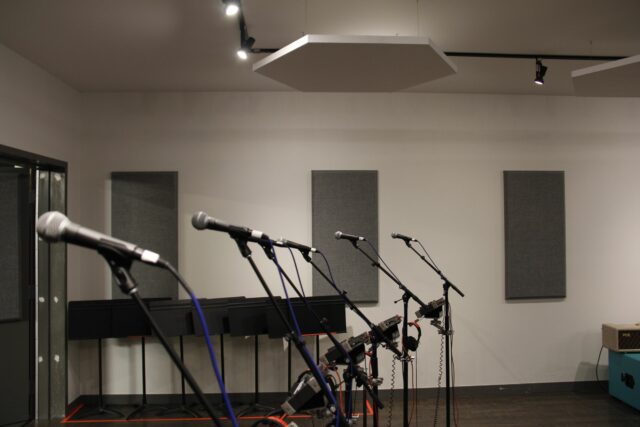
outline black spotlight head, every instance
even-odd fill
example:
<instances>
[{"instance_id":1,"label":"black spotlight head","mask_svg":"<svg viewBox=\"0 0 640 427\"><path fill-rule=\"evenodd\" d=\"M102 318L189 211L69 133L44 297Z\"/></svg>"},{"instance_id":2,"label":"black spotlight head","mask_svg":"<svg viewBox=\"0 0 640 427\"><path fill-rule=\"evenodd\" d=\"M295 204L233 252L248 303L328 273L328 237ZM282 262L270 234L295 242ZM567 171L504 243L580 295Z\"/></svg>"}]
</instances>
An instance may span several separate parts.
<instances>
[{"instance_id":1,"label":"black spotlight head","mask_svg":"<svg viewBox=\"0 0 640 427\"><path fill-rule=\"evenodd\" d=\"M238 57L242 60L244 60L248 59L249 52L250 54L255 41L256 40L252 37L248 37L241 42L241 46L239 50L237 52Z\"/></svg>"},{"instance_id":2,"label":"black spotlight head","mask_svg":"<svg viewBox=\"0 0 640 427\"><path fill-rule=\"evenodd\" d=\"M546 73L547 69L547 67L543 65L540 59L536 59L536 67L535 78L534 82L538 85L543 85L544 83L544 77Z\"/></svg>"},{"instance_id":3,"label":"black spotlight head","mask_svg":"<svg viewBox=\"0 0 640 427\"><path fill-rule=\"evenodd\" d=\"M252 48L255 42L255 39L252 37L248 37L247 39L242 42L242 48L248 51L250 51Z\"/></svg>"}]
</instances>

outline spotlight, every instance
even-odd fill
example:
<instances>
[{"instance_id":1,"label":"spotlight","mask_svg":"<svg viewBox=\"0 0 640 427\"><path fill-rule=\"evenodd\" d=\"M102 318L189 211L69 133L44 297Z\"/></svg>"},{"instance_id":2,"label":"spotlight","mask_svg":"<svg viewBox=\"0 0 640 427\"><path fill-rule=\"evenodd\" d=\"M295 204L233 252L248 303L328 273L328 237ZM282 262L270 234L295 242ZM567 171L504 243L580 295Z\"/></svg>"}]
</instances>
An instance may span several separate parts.
<instances>
[{"instance_id":1,"label":"spotlight","mask_svg":"<svg viewBox=\"0 0 640 427\"><path fill-rule=\"evenodd\" d=\"M241 47L237 52L237 54L240 59L245 60L248 58L248 54L250 53L254 43L255 43L255 39L252 37L248 37L248 38L241 42Z\"/></svg>"},{"instance_id":2,"label":"spotlight","mask_svg":"<svg viewBox=\"0 0 640 427\"><path fill-rule=\"evenodd\" d=\"M547 69L547 67L543 65L540 59L536 59L536 67L535 78L534 83L538 85L543 85L544 83L544 77L546 73Z\"/></svg>"},{"instance_id":3,"label":"spotlight","mask_svg":"<svg viewBox=\"0 0 640 427\"><path fill-rule=\"evenodd\" d=\"M225 6L225 14L228 16L235 16L240 10L239 0L223 0L223 2Z\"/></svg>"}]
</instances>

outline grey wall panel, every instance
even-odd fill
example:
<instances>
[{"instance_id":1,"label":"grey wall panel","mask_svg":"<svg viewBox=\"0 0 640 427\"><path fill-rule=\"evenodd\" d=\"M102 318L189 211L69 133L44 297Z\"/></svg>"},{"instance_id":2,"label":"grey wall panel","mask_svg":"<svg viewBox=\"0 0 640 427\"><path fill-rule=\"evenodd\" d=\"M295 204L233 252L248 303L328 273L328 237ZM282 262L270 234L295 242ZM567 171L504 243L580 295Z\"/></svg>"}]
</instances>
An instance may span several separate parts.
<instances>
[{"instance_id":1,"label":"grey wall panel","mask_svg":"<svg viewBox=\"0 0 640 427\"><path fill-rule=\"evenodd\" d=\"M174 265L178 265L178 172L113 172L111 176L112 210L112 234L116 237L132 242L157 253ZM178 298L178 283L165 272L157 268L139 263L135 263L132 272L139 284L141 295L146 298L155 297L163 297ZM113 298L124 298L124 295L114 282L112 291Z\"/></svg>"},{"instance_id":2,"label":"grey wall panel","mask_svg":"<svg viewBox=\"0 0 640 427\"><path fill-rule=\"evenodd\" d=\"M21 176L13 170L5 171L0 170L0 233L1 237L0 242L0 321L21 319L22 315L22 301L21 296L22 282L21 261L20 257L21 253L20 247L22 243L23 224L21 224L20 208L19 204L21 191L28 191L28 188L23 188Z\"/></svg>"},{"instance_id":3,"label":"grey wall panel","mask_svg":"<svg viewBox=\"0 0 640 427\"><path fill-rule=\"evenodd\" d=\"M378 244L378 171L312 171L312 223L313 245L323 251L331 264L332 270L338 285L348 292L350 298L357 302L378 302L378 271L370 265L364 256L354 249L349 242L336 240L333 234L337 231L364 236L377 248ZM318 273L313 271L313 295L334 295L335 293ZM364 249L369 250L368 245L362 244Z\"/></svg>"},{"instance_id":4,"label":"grey wall panel","mask_svg":"<svg viewBox=\"0 0 640 427\"><path fill-rule=\"evenodd\" d=\"M560 171L504 171L506 296L507 299L539 298L557 298L566 296L565 214L564 191L564 172Z\"/></svg>"}]
</instances>

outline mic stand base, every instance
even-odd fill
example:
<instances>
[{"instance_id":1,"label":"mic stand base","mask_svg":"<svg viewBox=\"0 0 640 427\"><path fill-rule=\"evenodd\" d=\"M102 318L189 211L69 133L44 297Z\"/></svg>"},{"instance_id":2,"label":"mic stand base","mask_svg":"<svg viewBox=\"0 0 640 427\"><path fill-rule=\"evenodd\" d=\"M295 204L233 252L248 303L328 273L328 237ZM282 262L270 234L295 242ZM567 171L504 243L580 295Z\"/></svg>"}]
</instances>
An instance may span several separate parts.
<instances>
[{"instance_id":1,"label":"mic stand base","mask_svg":"<svg viewBox=\"0 0 640 427\"><path fill-rule=\"evenodd\" d=\"M137 283L131 275L129 270L133 261L112 248L108 247L101 247L97 250L106 260L118 285L123 293L131 297L137 304L141 310L149 326L184 377L202 404L215 425L218 427L222 427L212 408L211 403L207 400L197 382L170 345L167 338L156 323L146 305L138 293Z\"/></svg>"},{"instance_id":2,"label":"mic stand base","mask_svg":"<svg viewBox=\"0 0 640 427\"><path fill-rule=\"evenodd\" d=\"M297 336L294 330L277 303L269 287L254 261L252 257L250 248L248 247L247 240L239 237L231 236L235 241L242 256L247 260L267 295L271 304L288 332L288 338L294 345L312 374L322 389L325 396L328 401L335 405L333 412L336 418L339 418L339 424L346 427L347 423L339 407L339 402L333 398L332 392L328 387L326 380L322 377L318 367L311 357L305 343L301 338ZM335 417L333 422L334 426L336 422Z\"/></svg>"},{"instance_id":3,"label":"mic stand base","mask_svg":"<svg viewBox=\"0 0 640 427\"><path fill-rule=\"evenodd\" d=\"M98 338L98 372L99 376L98 387L99 391L98 398L98 403L97 407L92 409L88 412L84 413L77 417L79 419L84 419L89 417L105 415L110 415L115 416L119 418L124 418L124 414L118 411L108 408L108 406L104 404L103 396L102 365L102 338Z\"/></svg>"},{"instance_id":4,"label":"mic stand base","mask_svg":"<svg viewBox=\"0 0 640 427\"><path fill-rule=\"evenodd\" d=\"M145 338L143 335L141 338L141 355L142 377L142 400L141 404L137 405L133 412L128 415L126 419L129 420L134 419L138 416L147 412L154 411L159 411L160 413L168 409L163 406L159 405L155 405L149 404L147 400L146 383L146 351Z\"/></svg>"},{"instance_id":5,"label":"mic stand base","mask_svg":"<svg viewBox=\"0 0 640 427\"><path fill-rule=\"evenodd\" d=\"M181 375L181 402L179 406L170 408L160 413L163 416L169 414L184 414L190 416L194 418L198 418L199 414L187 406L186 398L185 381L184 375ZM183 336L181 334L179 337L180 355L180 359L184 364L184 347Z\"/></svg>"}]
</instances>

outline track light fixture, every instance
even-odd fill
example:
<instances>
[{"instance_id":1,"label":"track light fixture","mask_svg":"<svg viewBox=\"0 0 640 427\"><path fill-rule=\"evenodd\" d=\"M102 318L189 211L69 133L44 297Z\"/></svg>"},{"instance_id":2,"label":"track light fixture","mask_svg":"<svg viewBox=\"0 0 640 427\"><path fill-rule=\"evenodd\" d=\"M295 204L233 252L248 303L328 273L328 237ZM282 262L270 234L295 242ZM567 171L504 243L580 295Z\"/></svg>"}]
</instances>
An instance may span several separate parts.
<instances>
[{"instance_id":1,"label":"track light fixture","mask_svg":"<svg viewBox=\"0 0 640 427\"><path fill-rule=\"evenodd\" d=\"M239 0L223 0L223 2L225 6L225 14L228 16L233 16L237 15L240 10L240 4Z\"/></svg>"},{"instance_id":2,"label":"track light fixture","mask_svg":"<svg viewBox=\"0 0 640 427\"><path fill-rule=\"evenodd\" d=\"M543 85L544 83L544 77L546 73L547 69L547 67L543 65L541 59L537 58L536 61L536 67L535 78L534 83L538 85Z\"/></svg>"},{"instance_id":3,"label":"track light fixture","mask_svg":"<svg viewBox=\"0 0 640 427\"><path fill-rule=\"evenodd\" d=\"M252 51L252 48L256 40L252 37L248 37L247 39L243 40L241 44L241 48L237 51L237 54L240 59L245 60L248 58L248 54Z\"/></svg>"}]
</instances>

